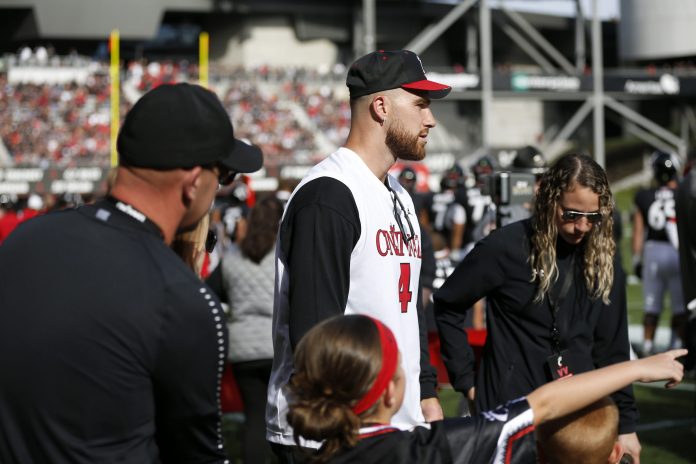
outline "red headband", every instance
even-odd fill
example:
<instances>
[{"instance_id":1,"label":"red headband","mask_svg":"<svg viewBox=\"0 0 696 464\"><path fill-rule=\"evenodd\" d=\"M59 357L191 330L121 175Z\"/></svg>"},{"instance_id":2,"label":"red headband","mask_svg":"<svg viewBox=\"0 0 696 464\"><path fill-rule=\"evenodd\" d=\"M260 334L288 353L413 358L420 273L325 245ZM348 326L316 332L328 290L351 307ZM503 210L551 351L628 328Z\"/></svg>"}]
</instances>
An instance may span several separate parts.
<instances>
[{"instance_id":1,"label":"red headband","mask_svg":"<svg viewBox=\"0 0 696 464\"><path fill-rule=\"evenodd\" d=\"M370 318L375 324L379 333L382 355L382 366L373 384L366 394L353 406L352 410L358 415L372 407L385 391L389 382L393 377L396 371L398 360L398 347L392 331L377 319Z\"/></svg>"}]
</instances>

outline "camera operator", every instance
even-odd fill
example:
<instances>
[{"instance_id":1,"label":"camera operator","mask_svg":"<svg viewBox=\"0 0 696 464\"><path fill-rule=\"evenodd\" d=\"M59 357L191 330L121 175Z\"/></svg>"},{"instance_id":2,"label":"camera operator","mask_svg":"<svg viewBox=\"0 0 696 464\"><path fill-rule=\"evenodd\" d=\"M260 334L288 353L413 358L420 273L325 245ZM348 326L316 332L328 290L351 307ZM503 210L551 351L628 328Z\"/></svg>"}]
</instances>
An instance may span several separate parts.
<instances>
[{"instance_id":1,"label":"camera operator","mask_svg":"<svg viewBox=\"0 0 696 464\"><path fill-rule=\"evenodd\" d=\"M534 196L538 188L541 176L547 169L547 163L542 153L533 146L525 146L517 151L509 170L496 172L489 178L488 189L497 207L496 223L498 228L511 223L528 218L532 213Z\"/></svg>"}]
</instances>

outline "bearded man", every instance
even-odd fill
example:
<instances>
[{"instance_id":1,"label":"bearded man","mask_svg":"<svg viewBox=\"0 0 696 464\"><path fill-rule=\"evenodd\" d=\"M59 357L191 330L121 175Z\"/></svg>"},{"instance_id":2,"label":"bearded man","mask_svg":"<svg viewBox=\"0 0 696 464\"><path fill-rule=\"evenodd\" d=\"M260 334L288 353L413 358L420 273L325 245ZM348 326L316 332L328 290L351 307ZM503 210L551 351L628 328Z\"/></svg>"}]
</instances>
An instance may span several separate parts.
<instances>
[{"instance_id":1,"label":"bearded man","mask_svg":"<svg viewBox=\"0 0 696 464\"><path fill-rule=\"evenodd\" d=\"M421 422L442 419L442 411L435 393L436 375L429 363L425 323L418 294L421 259L421 234L412 200L396 179L386 173L397 159L417 161L424 159L429 131L437 125L429 106L432 99L443 98L451 91L451 87L428 80L418 55L406 50L373 52L358 59L349 69L346 83L350 91L351 127L346 144L310 170L292 194L281 224L276 250L276 290L274 312L274 362L268 394L267 421L267 438L282 462L296 462L306 455L295 444L292 430L285 420L288 402L284 388L293 372L292 355L301 337L314 325L337 314L365 314L380 320L392 330L402 351L401 363L407 379L404 403L392 423L406 430ZM301 447L317 448L320 443L302 442Z\"/></svg>"}]
</instances>

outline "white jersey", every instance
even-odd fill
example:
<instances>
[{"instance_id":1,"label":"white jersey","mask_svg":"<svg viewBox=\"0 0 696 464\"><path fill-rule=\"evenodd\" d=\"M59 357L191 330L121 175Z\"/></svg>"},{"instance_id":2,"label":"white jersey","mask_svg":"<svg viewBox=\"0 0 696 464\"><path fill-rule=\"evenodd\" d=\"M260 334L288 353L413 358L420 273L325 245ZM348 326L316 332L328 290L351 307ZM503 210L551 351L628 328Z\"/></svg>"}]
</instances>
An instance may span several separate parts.
<instances>
[{"instance_id":1,"label":"white jersey","mask_svg":"<svg viewBox=\"0 0 696 464\"><path fill-rule=\"evenodd\" d=\"M356 153L346 148L341 148L309 171L289 200L290 204L298 190L307 183L320 177L331 177L345 184L351 192L358 210L360 222L360 236L351 254L350 265L350 283L345 314L364 314L379 319L393 331L400 349L402 366L407 380L403 405L392 420L392 424L405 430L424 422L420 404L420 344L417 303L421 262L421 243L420 230L411 198L394 177L387 175L387 182L403 204L414 231L414 239L405 244L395 217L392 195ZM285 266L286 258L281 251L279 239L276 245L276 292L274 306L273 332L275 357L268 390L267 421L267 439L272 442L288 445L295 445L291 429L286 420L288 398L284 388L293 372L293 356L289 334L288 295L289 277ZM397 206L406 234L410 232L407 220ZM318 443L303 442L303 446L318 447Z\"/></svg>"}]
</instances>

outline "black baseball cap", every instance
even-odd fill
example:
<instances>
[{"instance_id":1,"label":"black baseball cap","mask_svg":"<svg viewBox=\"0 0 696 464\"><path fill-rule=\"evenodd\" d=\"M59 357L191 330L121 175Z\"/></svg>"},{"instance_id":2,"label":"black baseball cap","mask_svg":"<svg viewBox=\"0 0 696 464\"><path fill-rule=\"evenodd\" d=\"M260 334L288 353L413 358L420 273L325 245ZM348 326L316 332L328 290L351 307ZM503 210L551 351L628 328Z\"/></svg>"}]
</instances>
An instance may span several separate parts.
<instances>
[{"instance_id":1,"label":"black baseball cap","mask_svg":"<svg viewBox=\"0 0 696 464\"><path fill-rule=\"evenodd\" d=\"M346 82L352 99L381 91L398 88L423 92L431 99L443 98L449 94L451 87L427 79L421 60L416 54L408 50L386 51L380 50L368 54L355 61L349 69Z\"/></svg>"},{"instance_id":2,"label":"black baseball cap","mask_svg":"<svg viewBox=\"0 0 696 464\"><path fill-rule=\"evenodd\" d=\"M229 169L237 172L246 173L257 171L263 164L263 157L260 148L234 138L233 128L228 114L218 98L213 92L198 85L181 83L161 85L142 96L127 114L116 141L121 165L165 170L208 165L219 162Z\"/></svg>"}]
</instances>

